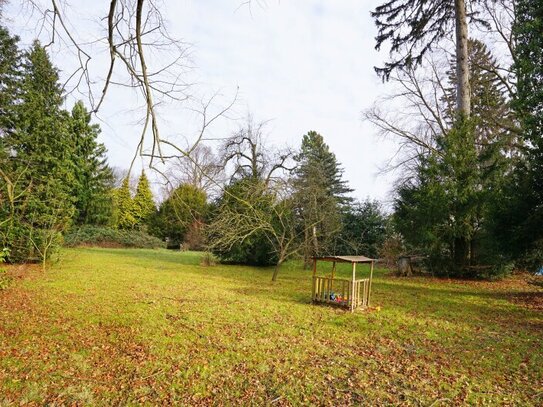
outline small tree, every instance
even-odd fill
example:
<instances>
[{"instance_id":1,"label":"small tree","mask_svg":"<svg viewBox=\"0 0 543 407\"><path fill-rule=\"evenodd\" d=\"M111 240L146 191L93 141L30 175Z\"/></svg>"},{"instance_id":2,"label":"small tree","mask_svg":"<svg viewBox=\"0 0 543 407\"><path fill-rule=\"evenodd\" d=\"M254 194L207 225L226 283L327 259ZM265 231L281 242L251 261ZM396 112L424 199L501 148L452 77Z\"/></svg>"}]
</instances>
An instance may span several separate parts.
<instances>
[{"instance_id":1,"label":"small tree","mask_svg":"<svg viewBox=\"0 0 543 407\"><path fill-rule=\"evenodd\" d=\"M276 263L276 252L264 233L263 225L268 224L273 198L267 191L267 189L261 181L250 178L245 178L233 182L226 187L223 194L216 203L216 208L212 214L212 220L207 229L207 237L210 250L224 262L262 266L272 265Z\"/></svg>"},{"instance_id":2,"label":"small tree","mask_svg":"<svg viewBox=\"0 0 543 407\"><path fill-rule=\"evenodd\" d=\"M208 228L210 248L223 259L230 261L261 265L275 265L272 281L276 280L281 266L287 259L300 253L303 249L303 237L305 232L297 220L295 214L296 206L287 183L275 184L273 188L261 181L257 183L251 178L235 182L228 197L220 203L215 218Z\"/></svg>"},{"instance_id":3,"label":"small tree","mask_svg":"<svg viewBox=\"0 0 543 407\"><path fill-rule=\"evenodd\" d=\"M130 229L134 228L137 222L135 215L134 204L130 189L129 180L127 176L122 182L121 187L115 190L113 194L114 198L114 204L115 208L114 212L116 217L114 224L118 229Z\"/></svg>"},{"instance_id":4,"label":"small tree","mask_svg":"<svg viewBox=\"0 0 543 407\"><path fill-rule=\"evenodd\" d=\"M367 200L363 202L355 202L346 208L342 219L343 227L341 232L338 237L337 249L338 253L349 254L363 255L374 258L378 256L379 249L383 243L387 236L387 218L382 211L378 202Z\"/></svg>"},{"instance_id":5,"label":"small tree","mask_svg":"<svg viewBox=\"0 0 543 407\"><path fill-rule=\"evenodd\" d=\"M151 216L156 211L156 207L148 179L143 171L140 176L133 201L133 212L135 220L135 225L139 227L143 227Z\"/></svg>"},{"instance_id":6,"label":"small tree","mask_svg":"<svg viewBox=\"0 0 543 407\"><path fill-rule=\"evenodd\" d=\"M171 192L167 198L161 204L158 211L149 219L149 232L163 239L167 239L177 246L182 243L186 243L190 249L198 249L202 247L203 243L203 232L202 228L208 209L206 194L201 190L190 184L182 184Z\"/></svg>"}]
</instances>

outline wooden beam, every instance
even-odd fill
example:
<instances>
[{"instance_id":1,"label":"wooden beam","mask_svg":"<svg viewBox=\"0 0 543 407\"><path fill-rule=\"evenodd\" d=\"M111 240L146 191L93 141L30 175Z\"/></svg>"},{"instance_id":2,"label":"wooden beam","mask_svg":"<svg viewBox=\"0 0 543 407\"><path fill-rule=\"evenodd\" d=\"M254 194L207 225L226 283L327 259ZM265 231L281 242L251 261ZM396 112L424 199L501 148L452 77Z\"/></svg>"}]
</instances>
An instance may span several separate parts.
<instances>
[{"instance_id":1,"label":"wooden beam","mask_svg":"<svg viewBox=\"0 0 543 407\"><path fill-rule=\"evenodd\" d=\"M374 266L374 262L372 260L370 268L370 274L368 291L367 300L367 306L370 306L370 298L371 292L372 278Z\"/></svg>"},{"instance_id":2,"label":"wooden beam","mask_svg":"<svg viewBox=\"0 0 543 407\"><path fill-rule=\"evenodd\" d=\"M354 304L355 296L355 290L356 270L356 263L353 262L352 265L352 273L351 292L351 312L353 312L355 308L355 302Z\"/></svg>"},{"instance_id":3,"label":"wooden beam","mask_svg":"<svg viewBox=\"0 0 543 407\"><path fill-rule=\"evenodd\" d=\"M316 270L317 264L317 259L315 258L313 258L313 262L312 279L312 301L313 303L316 299L317 287Z\"/></svg>"}]
</instances>

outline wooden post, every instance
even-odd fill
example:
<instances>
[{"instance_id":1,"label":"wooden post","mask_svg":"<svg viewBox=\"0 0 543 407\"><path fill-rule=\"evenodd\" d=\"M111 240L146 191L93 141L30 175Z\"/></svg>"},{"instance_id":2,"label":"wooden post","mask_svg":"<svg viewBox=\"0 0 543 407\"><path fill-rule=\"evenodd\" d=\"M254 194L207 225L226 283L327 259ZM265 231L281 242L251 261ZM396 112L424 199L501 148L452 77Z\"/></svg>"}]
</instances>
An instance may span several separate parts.
<instances>
[{"instance_id":1,"label":"wooden post","mask_svg":"<svg viewBox=\"0 0 543 407\"><path fill-rule=\"evenodd\" d=\"M334 279L336 268L336 263L334 260L332 270L332 279Z\"/></svg>"},{"instance_id":2,"label":"wooden post","mask_svg":"<svg viewBox=\"0 0 543 407\"><path fill-rule=\"evenodd\" d=\"M312 282L312 302L316 301L315 300L316 292L316 275L317 259L315 258L313 258L313 263Z\"/></svg>"},{"instance_id":3,"label":"wooden post","mask_svg":"<svg viewBox=\"0 0 543 407\"><path fill-rule=\"evenodd\" d=\"M355 308L355 302L354 304L355 296L355 290L356 270L356 264L354 261L352 264L352 279L351 286L352 284L351 291L351 312L353 312Z\"/></svg>"},{"instance_id":4,"label":"wooden post","mask_svg":"<svg viewBox=\"0 0 543 407\"><path fill-rule=\"evenodd\" d=\"M371 292L372 278L374 265L374 261L372 260L370 268L370 274L368 291L367 300L367 306L370 306L370 298Z\"/></svg>"}]
</instances>

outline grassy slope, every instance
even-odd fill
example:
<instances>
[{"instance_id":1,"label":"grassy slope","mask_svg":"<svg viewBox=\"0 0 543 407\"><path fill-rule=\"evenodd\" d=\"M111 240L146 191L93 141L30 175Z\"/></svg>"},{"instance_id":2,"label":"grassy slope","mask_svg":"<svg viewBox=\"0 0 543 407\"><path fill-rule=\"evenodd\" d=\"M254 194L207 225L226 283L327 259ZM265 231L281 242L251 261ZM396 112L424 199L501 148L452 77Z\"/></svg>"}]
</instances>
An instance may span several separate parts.
<instances>
[{"instance_id":1,"label":"grassy slope","mask_svg":"<svg viewBox=\"0 0 543 407\"><path fill-rule=\"evenodd\" d=\"M398 279L376 272L373 301L382 310L351 314L334 308L309 305L310 274L292 265L285 266L277 284L270 283L271 270L231 266L199 267L199 254L146 250L92 249L69 249L62 263L46 273L22 280L0 295L0 405L11 402L70 402L100 405L178 402L186 404L286 404L371 404L444 405L463 403L536 405L543 402L543 312L520 307L504 293L540 289L519 281L495 283L461 283L418 278Z\"/></svg>"}]
</instances>

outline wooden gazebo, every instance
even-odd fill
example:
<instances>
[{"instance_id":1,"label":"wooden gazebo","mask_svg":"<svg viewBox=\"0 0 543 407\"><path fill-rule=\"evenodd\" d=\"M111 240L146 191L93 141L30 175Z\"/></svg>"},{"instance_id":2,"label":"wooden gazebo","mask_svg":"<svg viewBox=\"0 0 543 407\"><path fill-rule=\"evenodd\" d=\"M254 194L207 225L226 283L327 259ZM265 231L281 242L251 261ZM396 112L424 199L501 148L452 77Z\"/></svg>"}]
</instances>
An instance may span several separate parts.
<instances>
[{"instance_id":1,"label":"wooden gazebo","mask_svg":"<svg viewBox=\"0 0 543 407\"><path fill-rule=\"evenodd\" d=\"M323 303L335 305L350 309L352 311L359 307L364 308L370 306L370 300L372 279L374 264L374 259L363 256L323 256L323 257L313 257L312 298L313 303ZM336 267L336 263L352 263L352 279L335 278ZM317 261L332 262L331 276L317 276ZM370 264L370 273L369 278L360 279L356 279L356 264L365 263Z\"/></svg>"}]
</instances>

